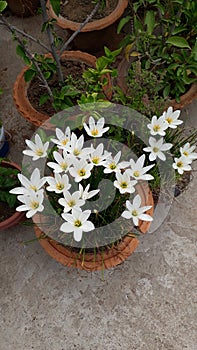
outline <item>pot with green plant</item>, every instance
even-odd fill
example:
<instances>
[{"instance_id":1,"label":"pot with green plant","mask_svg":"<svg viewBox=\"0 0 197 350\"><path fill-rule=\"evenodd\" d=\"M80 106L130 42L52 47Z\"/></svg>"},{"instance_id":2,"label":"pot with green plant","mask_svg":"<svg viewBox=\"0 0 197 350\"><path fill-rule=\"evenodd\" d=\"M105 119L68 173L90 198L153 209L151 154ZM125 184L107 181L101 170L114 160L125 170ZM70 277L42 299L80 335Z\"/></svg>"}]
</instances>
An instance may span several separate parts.
<instances>
[{"instance_id":1,"label":"pot with green plant","mask_svg":"<svg viewBox=\"0 0 197 350\"><path fill-rule=\"evenodd\" d=\"M139 230L144 233L149 229L153 214L154 206L150 185L153 189L159 184L160 170L160 163L164 163L167 167L177 171L176 178L186 171L190 171L192 161L197 158L194 144L194 135L184 138L182 132L177 129L182 122L179 118L180 111L174 111L171 107L158 118L154 117L145 125L140 118L138 128L130 130L129 112L121 110L118 105L108 107L105 112L101 112L103 105L98 105L98 111L91 110L91 105L82 106L81 115L82 126L77 125L75 119L69 127L66 116L63 128L56 127L55 132L51 130L39 130L32 140L26 140L28 149L24 150L25 160L25 168L29 170L29 176L20 178L22 186L12 190L22 203L16 210L25 211L28 218L32 217L35 224L35 233L45 250L55 259L64 265L71 266L90 271L112 267L124 261L133 251L137 247ZM133 124L140 113L133 111ZM137 133L140 127L144 139L140 140ZM169 177L161 180L166 183L169 191ZM65 112L60 112L61 122ZM125 144L119 152L120 144ZM124 117L126 124L122 124ZM171 158L169 152L172 148ZM173 180L175 175L173 170Z\"/></svg>"},{"instance_id":2,"label":"pot with green plant","mask_svg":"<svg viewBox=\"0 0 197 350\"><path fill-rule=\"evenodd\" d=\"M120 63L118 78L118 84L121 89L128 98L125 103L136 109L136 104L139 103L139 107L143 113L147 105L155 105L155 99L163 105L166 101L166 106L171 105L178 109L182 108L191 102L197 95L197 58L196 23L197 5L196 1L174 1L168 0L164 2L159 0L147 1L136 0L130 3L132 14L120 21L118 31L120 31L125 24L129 25L128 33L121 44L125 49L125 59ZM137 89L137 91L146 90L141 96L131 93ZM151 86L150 90L147 89L147 85L148 79ZM145 86L142 84L145 78ZM155 92L153 91L155 84Z\"/></svg>"},{"instance_id":3,"label":"pot with green plant","mask_svg":"<svg viewBox=\"0 0 197 350\"><path fill-rule=\"evenodd\" d=\"M24 213L16 211L16 207L18 203L17 200L17 196L9 193L9 191L15 187L20 183L18 179L17 175L22 169L15 163L2 159L0 161L0 230L4 230L13 227L24 219Z\"/></svg>"},{"instance_id":4,"label":"pot with green plant","mask_svg":"<svg viewBox=\"0 0 197 350\"><path fill-rule=\"evenodd\" d=\"M43 25L42 30L47 32L49 40L49 47L35 38L11 25L6 18L0 15L0 21L13 35L15 39L18 43L16 51L24 60L27 66L20 73L15 83L13 93L16 106L20 113L34 124L39 125L51 115L58 111L76 104L78 99L80 100L83 95L97 94L97 100L107 99L106 98L110 99L112 92L110 80L110 76L115 71L109 68L110 64L114 61L120 50L112 52L106 48L104 56L97 59L93 56L81 52L65 51L71 41L78 32L77 32L59 48L61 41L54 32L53 21L48 20L46 9L46 5L45 1L41 0L41 5L43 17ZM48 54L31 53L27 44L23 37L31 41L35 41L43 48L48 50ZM80 73L78 77L63 72L65 65L73 66L74 73L78 72L80 67ZM31 99L35 102L35 95L37 94L36 106L38 106L38 110L32 106L29 96L29 91L32 87ZM47 112L48 107L50 109L48 114ZM79 67L76 68L77 61ZM86 69L89 72L85 73Z\"/></svg>"},{"instance_id":5,"label":"pot with green plant","mask_svg":"<svg viewBox=\"0 0 197 350\"><path fill-rule=\"evenodd\" d=\"M80 50L92 53L102 52L105 45L106 46L113 50L117 49L122 38L121 34L117 34L117 28L118 20L120 19L128 5L128 0L94 0L90 1L74 0L71 2L67 1L63 3L55 0L48 0L47 3L48 12L50 17L56 20L56 24L70 33L73 33L79 30L83 21L87 18L90 13L93 13L91 20L81 29L79 35L77 35L72 43L74 49Z\"/></svg>"}]
</instances>

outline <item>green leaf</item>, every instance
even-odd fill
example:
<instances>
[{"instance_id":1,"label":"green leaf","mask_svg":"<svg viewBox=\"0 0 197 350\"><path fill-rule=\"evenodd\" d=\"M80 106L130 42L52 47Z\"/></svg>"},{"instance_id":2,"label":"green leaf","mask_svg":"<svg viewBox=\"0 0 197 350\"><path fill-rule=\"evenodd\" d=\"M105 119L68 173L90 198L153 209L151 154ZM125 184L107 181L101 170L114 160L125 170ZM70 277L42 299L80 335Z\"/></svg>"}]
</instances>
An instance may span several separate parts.
<instances>
[{"instance_id":1,"label":"green leaf","mask_svg":"<svg viewBox=\"0 0 197 350\"><path fill-rule=\"evenodd\" d=\"M147 26L147 31L149 35L151 35L153 31L155 24L155 15L153 11L149 11L146 13L145 20L146 21L144 21Z\"/></svg>"},{"instance_id":2,"label":"green leaf","mask_svg":"<svg viewBox=\"0 0 197 350\"><path fill-rule=\"evenodd\" d=\"M131 17L132 16L127 16L123 18L122 18L119 23L117 29L117 34L120 34L121 31L125 24L126 24L130 21Z\"/></svg>"},{"instance_id":3,"label":"green leaf","mask_svg":"<svg viewBox=\"0 0 197 350\"><path fill-rule=\"evenodd\" d=\"M36 73L35 72L33 69L29 69L25 71L24 77L26 82L28 82L32 80Z\"/></svg>"},{"instance_id":4,"label":"green leaf","mask_svg":"<svg viewBox=\"0 0 197 350\"><path fill-rule=\"evenodd\" d=\"M50 4L51 4L53 10L58 17L60 13L60 1L56 0L50 0Z\"/></svg>"},{"instance_id":5,"label":"green leaf","mask_svg":"<svg viewBox=\"0 0 197 350\"><path fill-rule=\"evenodd\" d=\"M177 36L171 36L173 37L169 37L166 42L167 43L180 48L191 48L188 42L185 38Z\"/></svg>"},{"instance_id":6,"label":"green leaf","mask_svg":"<svg viewBox=\"0 0 197 350\"><path fill-rule=\"evenodd\" d=\"M49 101L50 96L49 98L49 95L45 94L41 96L39 100L39 106L42 106L48 99Z\"/></svg>"},{"instance_id":7,"label":"green leaf","mask_svg":"<svg viewBox=\"0 0 197 350\"><path fill-rule=\"evenodd\" d=\"M0 13L4 11L4 10L7 6L7 2L5 1L0 1Z\"/></svg>"}]
</instances>

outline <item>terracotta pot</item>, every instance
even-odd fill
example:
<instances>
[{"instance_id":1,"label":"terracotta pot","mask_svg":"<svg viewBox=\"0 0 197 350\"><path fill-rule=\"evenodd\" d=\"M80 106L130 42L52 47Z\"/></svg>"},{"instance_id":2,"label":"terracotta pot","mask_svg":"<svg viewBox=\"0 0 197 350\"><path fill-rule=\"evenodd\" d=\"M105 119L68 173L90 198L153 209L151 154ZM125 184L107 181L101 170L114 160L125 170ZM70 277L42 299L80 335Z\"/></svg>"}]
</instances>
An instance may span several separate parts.
<instances>
[{"instance_id":1,"label":"terracotta pot","mask_svg":"<svg viewBox=\"0 0 197 350\"><path fill-rule=\"evenodd\" d=\"M193 100L197 98L197 84L193 83L187 92L180 97L180 103L177 103L175 99L171 100L166 107L171 106L172 106L174 110L178 109L182 109L188 106ZM128 70L130 66L131 62L129 62L124 58L120 63L118 67L118 72L117 85L120 87L124 94L127 94L128 90L127 82L126 81L128 73Z\"/></svg>"},{"instance_id":2,"label":"terracotta pot","mask_svg":"<svg viewBox=\"0 0 197 350\"><path fill-rule=\"evenodd\" d=\"M8 5L13 14L20 17L26 17L34 15L37 11L39 6L40 6L40 1L38 0L7 0Z\"/></svg>"},{"instance_id":3,"label":"terracotta pot","mask_svg":"<svg viewBox=\"0 0 197 350\"><path fill-rule=\"evenodd\" d=\"M124 237L119 244L110 249L105 249L103 253L97 253L96 258L94 253L86 253L84 257L78 253L73 251L71 248L63 246L54 240L48 237L42 239L43 233L38 226L34 226L36 236L42 246L49 255L64 266L73 267L88 271L93 271L107 269L115 266L120 264L130 256L137 247L139 242L137 238L128 235ZM150 215L153 215L154 208L154 204L152 194L147 183L142 183L137 185L136 190L140 194L142 201L142 206L147 205L152 205L152 208L146 212ZM139 228L142 233L146 233L150 226L150 222L144 222L140 221ZM42 217L35 219L35 222L42 221Z\"/></svg>"},{"instance_id":4,"label":"terracotta pot","mask_svg":"<svg viewBox=\"0 0 197 350\"><path fill-rule=\"evenodd\" d=\"M25 216L24 212L15 212L14 214L7 219L1 222L0 223L0 231L2 231L12 227L16 225L23 220ZM21 168L16 163L12 162L2 161L0 165L1 166L8 168L10 168L8 167L14 168L20 171L21 171Z\"/></svg>"},{"instance_id":5,"label":"terracotta pot","mask_svg":"<svg viewBox=\"0 0 197 350\"><path fill-rule=\"evenodd\" d=\"M17 77L14 85L13 92L13 96L16 107L19 113L26 119L34 125L39 126L43 123L49 119L49 116L34 109L29 100L27 96L27 92L29 83L25 82L24 75L25 71L29 68L25 66ZM79 51L66 51L61 55L61 59L71 61L76 61L84 63L91 67L95 67L96 57L87 53ZM108 85L104 86L103 91L107 98L110 100L112 96L112 91L110 79L109 74L107 76L109 83ZM48 57L51 57L51 54L47 54Z\"/></svg>"},{"instance_id":6,"label":"terracotta pot","mask_svg":"<svg viewBox=\"0 0 197 350\"><path fill-rule=\"evenodd\" d=\"M119 0L117 5L113 12L109 15L101 19L92 21L86 24L79 34L76 37L72 43L74 49L78 49L86 52L95 53L103 50L103 47L106 46L112 50L115 50L122 39L122 35L117 35L117 29L118 21L123 14L128 5L128 0ZM48 0L47 4L49 16L56 19L56 24L63 28L68 30L71 34L80 28L81 23L75 22L67 19L61 16L62 15L56 16Z\"/></svg>"}]
</instances>

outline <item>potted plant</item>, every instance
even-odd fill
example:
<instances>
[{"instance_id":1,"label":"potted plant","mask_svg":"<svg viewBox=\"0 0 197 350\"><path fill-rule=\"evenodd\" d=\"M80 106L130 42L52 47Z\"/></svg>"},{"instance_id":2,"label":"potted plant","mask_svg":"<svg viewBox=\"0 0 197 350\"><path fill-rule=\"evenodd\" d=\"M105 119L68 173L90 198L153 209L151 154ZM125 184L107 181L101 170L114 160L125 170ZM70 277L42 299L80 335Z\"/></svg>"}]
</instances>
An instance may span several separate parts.
<instances>
[{"instance_id":1,"label":"potted plant","mask_svg":"<svg viewBox=\"0 0 197 350\"><path fill-rule=\"evenodd\" d=\"M136 227L146 233L152 220L154 203L151 190L146 181L150 181L150 187L158 186L160 173L159 162L164 163L167 167L176 170L176 178L186 171L190 171L192 161L197 158L194 144L194 136L183 137L182 131L177 128L182 122L179 118L180 111L174 111L171 107L158 118L154 116L149 124L139 123L144 140L140 140L133 130L125 129L126 124L121 124L124 118L129 124L129 118L124 112L119 125L117 120L120 112L117 106L106 108L105 113L111 117L105 125L105 119L100 111L101 107L98 103L98 110L91 109L91 105L87 106L87 111L82 104L81 117L81 122L74 121L72 127L68 125L67 117L64 120L65 124L61 130L58 126L55 131L39 131L32 140L26 140L28 149L24 150L25 160L25 168L29 170L29 176L21 176L21 187L10 191L18 195L18 200L23 203L16 209L21 212L25 211L28 218L32 217L35 224L36 235L46 251L63 265L72 266L89 271L102 269L114 266L120 263L131 254L138 244ZM121 151L117 151L117 141L125 144ZM60 114L60 120L63 121L65 111ZM137 155L137 159L132 156L132 150ZM165 182L169 185L169 178L165 177ZM172 150L171 159L169 154L169 150Z\"/></svg>"},{"instance_id":2,"label":"potted plant","mask_svg":"<svg viewBox=\"0 0 197 350\"><path fill-rule=\"evenodd\" d=\"M197 96L197 78L196 61L197 63L196 20L197 6L196 1L172 1L170 0L165 3L159 0L147 1L136 0L130 3L131 13L128 17L124 18L120 21L118 31L120 31L125 24L130 24L127 34L122 43L125 48L125 58L121 63L119 68L118 81L119 86L126 96L126 103L135 109L138 103L140 112L144 112L150 106L156 106L156 101L161 109L165 103L179 109L191 102L191 100ZM119 91L119 96L120 100L124 98ZM150 110L150 114L154 112Z\"/></svg>"},{"instance_id":3,"label":"potted plant","mask_svg":"<svg viewBox=\"0 0 197 350\"><path fill-rule=\"evenodd\" d=\"M67 31L72 34L80 29L80 33L75 38L72 44L74 48L87 52L94 53L103 52L103 47L106 46L110 49L113 50L117 49L122 36L117 33L117 23L123 14L128 5L128 0L99 0L86 2L79 0L75 0L71 2L67 2L61 3L60 1L48 0L47 3L48 12L50 17L56 20L56 24ZM82 29L81 27L83 22L91 12L93 14L91 19ZM96 2L96 8L94 7Z\"/></svg>"},{"instance_id":4,"label":"potted plant","mask_svg":"<svg viewBox=\"0 0 197 350\"><path fill-rule=\"evenodd\" d=\"M0 209L1 207L0 214L0 230L4 230L12 227L19 223L24 217L24 213L19 213L21 212L16 211L17 201L17 196L9 193L10 190L20 183L18 179L17 174L22 170L17 164L8 161L2 158L0 161Z\"/></svg>"},{"instance_id":5,"label":"potted plant","mask_svg":"<svg viewBox=\"0 0 197 350\"><path fill-rule=\"evenodd\" d=\"M24 60L28 67L25 67L19 75L14 86L13 94L16 106L22 115L36 125L39 125L49 117L50 113L48 114L41 111L36 112L35 108L31 108L31 104L27 95L33 80L36 79L36 91L39 88L38 94L40 98L38 104L43 106L43 110L47 110L46 103L48 102L49 107L54 106L51 114L77 103L78 98L80 101L82 95L90 95L96 92L98 100L111 98L110 77L111 70L109 68L110 63L113 62L115 57L119 53L119 49L113 53L109 50L105 51L105 56L97 61L95 57L85 53L77 52L67 52L66 50L72 38L68 39L59 49L60 40L53 30L53 21L49 20L47 16L45 0L41 0L41 5L43 17L43 25L42 30L47 32L50 44L49 48L44 44L26 33L11 25L1 13L0 18L1 24L5 25L14 36L18 43L16 51ZM62 61L65 66L65 61L71 62L71 65L77 61L82 68L82 72L79 78L76 79L72 77L63 75ZM31 53L26 42L23 39L23 37L37 42L43 48L48 51L46 55L35 53ZM44 86L44 92L40 90L40 86ZM88 69L88 74L82 74ZM89 69L90 66L96 70ZM5 2L0 1L0 5ZM72 37L77 36L77 32ZM0 10L4 7L0 6ZM55 88L52 87L55 83Z\"/></svg>"}]
</instances>

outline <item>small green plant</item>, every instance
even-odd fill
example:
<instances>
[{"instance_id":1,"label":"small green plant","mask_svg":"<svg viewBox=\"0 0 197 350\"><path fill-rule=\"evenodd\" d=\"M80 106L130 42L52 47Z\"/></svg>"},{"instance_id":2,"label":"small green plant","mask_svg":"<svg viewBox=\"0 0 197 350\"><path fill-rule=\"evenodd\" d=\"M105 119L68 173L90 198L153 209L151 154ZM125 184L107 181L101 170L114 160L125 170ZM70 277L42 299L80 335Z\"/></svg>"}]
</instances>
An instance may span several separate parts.
<instances>
[{"instance_id":1,"label":"small green plant","mask_svg":"<svg viewBox=\"0 0 197 350\"><path fill-rule=\"evenodd\" d=\"M132 1L131 8L131 15L124 18L119 22L118 32L120 32L126 23L130 23L130 34L126 35L122 43L125 48L125 54L127 59L134 58L138 59L141 63L142 68L157 74L162 82L161 94L165 99L166 97L175 98L179 103L180 99L180 95L184 93L192 83L197 81L197 44L196 37L197 31L196 27L197 15L197 5L196 1L172 0L153 0L149 1L141 0Z\"/></svg>"},{"instance_id":2,"label":"small green plant","mask_svg":"<svg viewBox=\"0 0 197 350\"><path fill-rule=\"evenodd\" d=\"M19 172L20 171L15 168L11 167L12 166L8 167L3 166L3 162L2 164L3 159L0 159L0 202L4 202L8 204L10 208L12 208L16 207L17 201L17 196L10 193L8 192L20 183L18 179L17 175Z\"/></svg>"}]
</instances>

